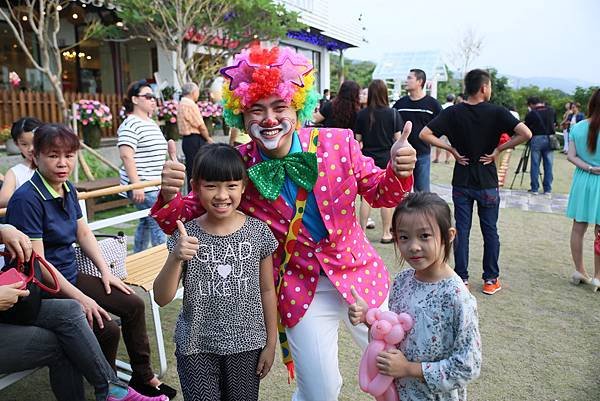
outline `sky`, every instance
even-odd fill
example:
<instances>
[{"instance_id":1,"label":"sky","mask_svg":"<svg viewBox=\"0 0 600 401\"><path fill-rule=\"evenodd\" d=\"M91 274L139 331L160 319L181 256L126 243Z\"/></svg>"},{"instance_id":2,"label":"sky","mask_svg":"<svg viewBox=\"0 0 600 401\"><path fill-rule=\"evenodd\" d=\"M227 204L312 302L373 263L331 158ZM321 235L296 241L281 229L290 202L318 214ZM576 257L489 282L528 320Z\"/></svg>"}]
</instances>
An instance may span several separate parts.
<instances>
[{"instance_id":1,"label":"sky","mask_svg":"<svg viewBox=\"0 0 600 401\"><path fill-rule=\"evenodd\" d=\"M361 13L364 36L367 40L360 48L346 50L345 55L352 59L378 61L385 52L425 50L440 50L445 56L448 64L453 67L451 56L462 36L470 29L483 38L483 50L470 67L495 67L502 75L512 75L524 78L535 77L549 77L581 80L596 84L600 83L600 0L495 0L446 0L328 0L330 20L335 24L350 20L357 20Z\"/></svg>"}]
</instances>

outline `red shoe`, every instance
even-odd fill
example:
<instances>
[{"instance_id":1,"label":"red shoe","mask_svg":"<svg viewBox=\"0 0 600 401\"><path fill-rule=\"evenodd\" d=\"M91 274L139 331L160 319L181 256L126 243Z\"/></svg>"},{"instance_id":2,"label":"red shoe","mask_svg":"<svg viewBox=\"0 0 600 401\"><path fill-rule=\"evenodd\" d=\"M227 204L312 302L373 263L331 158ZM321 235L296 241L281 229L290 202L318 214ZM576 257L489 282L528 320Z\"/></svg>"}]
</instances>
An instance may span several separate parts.
<instances>
[{"instance_id":1,"label":"red shoe","mask_svg":"<svg viewBox=\"0 0 600 401\"><path fill-rule=\"evenodd\" d=\"M492 295L502 289L499 279L492 279L490 280L485 280L483 286L482 292L488 295Z\"/></svg>"}]
</instances>

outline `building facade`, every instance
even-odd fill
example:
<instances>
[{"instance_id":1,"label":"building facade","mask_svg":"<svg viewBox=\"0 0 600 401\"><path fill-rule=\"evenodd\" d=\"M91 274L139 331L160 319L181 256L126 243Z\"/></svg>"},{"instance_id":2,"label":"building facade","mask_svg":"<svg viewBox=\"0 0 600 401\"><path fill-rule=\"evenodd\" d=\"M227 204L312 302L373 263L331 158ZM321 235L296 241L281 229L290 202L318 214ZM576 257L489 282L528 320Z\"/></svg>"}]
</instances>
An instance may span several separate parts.
<instances>
[{"instance_id":1,"label":"building facade","mask_svg":"<svg viewBox=\"0 0 600 401\"><path fill-rule=\"evenodd\" d=\"M151 81L158 77L162 84L177 88L178 84L174 70L173 54L160 48L151 39L138 38L120 42L114 41L88 40L62 53L63 74L62 81L65 92L76 92L93 94L102 93L111 93L122 94L130 82L140 79L147 79ZM289 32L287 37L281 40L279 44L292 47L309 58L317 70L317 89L321 91L329 86L329 77L330 71L329 52L359 46L362 40L358 23L338 26L332 22L327 0L286 0L281 2L290 10L299 12L301 21L309 28L300 32ZM44 92L53 90L47 80L33 65L20 48L6 22L0 20L0 89L9 89L9 72L14 71L21 77L21 89ZM118 2L113 0L75 0L65 4L61 14L61 25L59 35L59 46L65 47L78 42L81 38L87 23L93 18L102 18L104 23L113 23L119 27L114 11L118 6ZM39 57L35 36L30 33L26 35L27 44L35 58ZM190 52L195 51L192 44Z\"/></svg>"}]
</instances>

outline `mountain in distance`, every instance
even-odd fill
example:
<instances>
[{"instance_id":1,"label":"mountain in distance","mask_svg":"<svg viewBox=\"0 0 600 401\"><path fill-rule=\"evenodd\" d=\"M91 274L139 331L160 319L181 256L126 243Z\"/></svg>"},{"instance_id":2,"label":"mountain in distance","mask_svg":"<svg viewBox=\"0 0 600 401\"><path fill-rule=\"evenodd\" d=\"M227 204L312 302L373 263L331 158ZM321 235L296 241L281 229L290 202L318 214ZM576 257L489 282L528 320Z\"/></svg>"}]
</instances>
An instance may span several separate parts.
<instances>
[{"instance_id":1,"label":"mountain in distance","mask_svg":"<svg viewBox=\"0 0 600 401\"><path fill-rule=\"evenodd\" d=\"M558 89L568 94L573 94L576 88L579 87L587 88L593 86L598 86L598 83L595 84L588 81L577 79L572 79L548 77L532 77L526 78L509 75L499 74L508 77L510 87L517 89L529 86L536 86L542 89L546 88L553 89Z\"/></svg>"}]
</instances>

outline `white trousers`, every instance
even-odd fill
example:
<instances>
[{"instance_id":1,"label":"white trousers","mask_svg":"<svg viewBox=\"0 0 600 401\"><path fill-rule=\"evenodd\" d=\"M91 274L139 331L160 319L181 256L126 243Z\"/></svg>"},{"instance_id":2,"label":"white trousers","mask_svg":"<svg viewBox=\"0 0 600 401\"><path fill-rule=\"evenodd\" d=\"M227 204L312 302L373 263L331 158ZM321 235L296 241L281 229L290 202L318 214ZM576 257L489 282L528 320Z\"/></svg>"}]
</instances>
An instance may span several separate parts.
<instances>
[{"instance_id":1,"label":"white trousers","mask_svg":"<svg viewBox=\"0 0 600 401\"><path fill-rule=\"evenodd\" d=\"M348 305L331 283L326 277L320 276L314 298L307 312L298 324L291 328L285 329L294 362L296 374L297 387L292 397L292 401L337 401L342 385L342 378L339 370L338 353L338 332L340 320L344 323L349 330L355 342L364 350L368 343L368 328L363 324L353 327L348 318ZM387 298L380 309L387 310Z\"/></svg>"}]
</instances>

